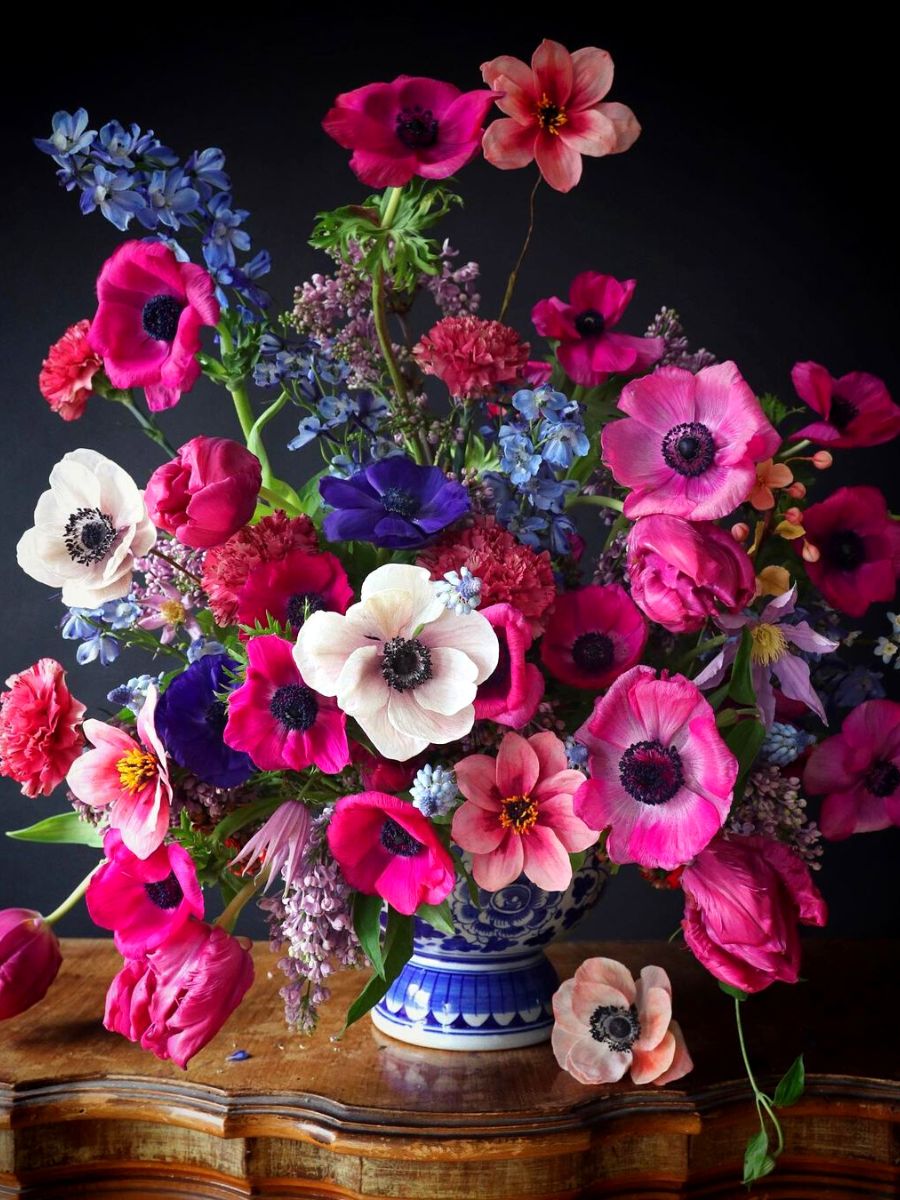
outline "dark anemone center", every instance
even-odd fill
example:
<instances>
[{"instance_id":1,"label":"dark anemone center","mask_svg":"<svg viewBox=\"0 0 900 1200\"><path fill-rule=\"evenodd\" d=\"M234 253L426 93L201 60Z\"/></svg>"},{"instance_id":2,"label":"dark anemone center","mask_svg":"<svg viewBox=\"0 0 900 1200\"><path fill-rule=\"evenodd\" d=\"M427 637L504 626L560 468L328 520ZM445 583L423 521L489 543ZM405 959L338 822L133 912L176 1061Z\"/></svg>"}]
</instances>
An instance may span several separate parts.
<instances>
[{"instance_id":1,"label":"dark anemone center","mask_svg":"<svg viewBox=\"0 0 900 1200\"><path fill-rule=\"evenodd\" d=\"M104 558L115 540L116 533L111 517L96 508L82 507L71 514L66 524L63 535L65 546L70 557L73 561L86 566L99 562Z\"/></svg>"},{"instance_id":2,"label":"dark anemone center","mask_svg":"<svg viewBox=\"0 0 900 1200\"><path fill-rule=\"evenodd\" d=\"M391 688L400 692L413 689L430 679L432 675L431 653L426 646L416 638L408 639L397 637L385 643L382 665L382 675Z\"/></svg>"},{"instance_id":3,"label":"dark anemone center","mask_svg":"<svg viewBox=\"0 0 900 1200\"><path fill-rule=\"evenodd\" d=\"M606 1042L613 1051L626 1051L631 1049L641 1033L641 1028L636 1007L633 1005L628 1008L602 1005L597 1007L591 1015L589 1023L592 1038L601 1043Z\"/></svg>"},{"instance_id":4,"label":"dark anemone center","mask_svg":"<svg viewBox=\"0 0 900 1200\"><path fill-rule=\"evenodd\" d=\"M222 736L228 719L228 712L227 705L223 702L219 700L215 700L206 710L205 721L211 732L217 736Z\"/></svg>"},{"instance_id":5,"label":"dark anemone center","mask_svg":"<svg viewBox=\"0 0 900 1200\"><path fill-rule=\"evenodd\" d=\"M388 817L383 824L380 835L380 841L383 847L391 853L398 856L407 858L416 856L425 848L424 844L415 839L405 828L392 818Z\"/></svg>"},{"instance_id":6,"label":"dark anemone center","mask_svg":"<svg viewBox=\"0 0 900 1200\"><path fill-rule=\"evenodd\" d=\"M420 502L418 497L404 489L397 487L390 487L382 494L382 505L387 512L394 513L405 518L415 515L420 510Z\"/></svg>"},{"instance_id":7,"label":"dark anemone center","mask_svg":"<svg viewBox=\"0 0 900 1200\"><path fill-rule=\"evenodd\" d=\"M600 336L605 330L605 318L602 313L594 309L587 309L577 314L574 320L575 328L581 337L586 338Z\"/></svg>"},{"instance_id":8,"label":"dark anemone center","mask_svg":"<svg viewBox=\"0 0 900 1200\"><path fill-rule=\"evenodd\" d=\"M715 454L715 446L712 435L706 426L698 422L691 422L678 425L670 429L664 437L662 445L662 455L668 466L683 476L694 477L701 475L712 465Z\"/></svg>"},{"instance_id":9,"label":"dark anemone center","mask_svg":"<svg viewBox=\"0 0 900 1200\"><path fill-rule=\"evenodd\" d=\"M824 546L824 554L828 562L834 567L840 570L853 571L866 561L866 549L863 537L854 530L839 530L830 534Z\"/></svg>"},{"instance_id":10,"label":"dark anemone center","mask_svg":"<svg viewBox=\"0 0 900 1200\"><path fill-rule=\"evenodd\" d=\"M868 791L878 797L886 797L892 795L900 783L900 770L893 762L886 760L876 760L870 768L865 777L865 785Z\"/></svg>"},{"instance_id":11,"label":"dark anemone center","mask_svg":"<svg viewBox=\"0 0 900 1200\"><path fill-rule=\"evenodd\" d=\"M851 401L839 395L833 395L831 401L829 416L829 423L842 432L858 414L858 407Z\"/></svg>"},{"instance_id":12,"label":"dark anemone center","mask_svg":"<svg viewBox=\"0 0 900 1200\"><path fill-rule=\"evenodd\" d=\"M176 298L169 295L157 295L149 299L145 304L142 311L142 325L145 332L154 339L171 342L175 338L183 305Z\"/></svg>"},{"instance_id":13,"label":"dark anemone center","mask_svg":"<svg viewBox=\"0 0 900 1200\"><path fill-rule=\"evenodd\" d=\"M318 714L318 701L313 691L307 686L300 684L288 684L279 687L274 694L270 703L270 712L278 721L290 731L305 732L313 725Z\"/></svg>"},{"instance_id":14,"label":"dark anemone center","mask_svg":"<svg viewBox=\"0 0 900 1200\"><path fill-rule=\"evenodd\" d=\"M181 903L184 893L173 871L163 880L144 884L145 891L151 901L160 909L169 910L176 908Z\"/></svg>"},{"instance_id":15,"label":"dark anemone center","mask_svg":"<svg viewBox=\"0 0 900 1200\"><path fill-rule=\"evenodd\" d=\"M666 748L657 739L634 743L624 752L619 763L620 781L627 792L639 802L653 805L667 802L676 794L683 782L683 772L681 760L677 750L673 747Z\"/></svg>"},{"instance_id":16,"label":"dark anemone center","mask_svg":"<svg viewBox=\"0 0 900 1200\"><path fill-rule=\"evenodd\" d=\"M303 625L307 616L311 614L325 609L325 601L321 593L305 592L291 596L287 603L286 612L287 621L297 630Z\"/></svg>"},{"instance_id":17,"label":"dark anemone center","mask_svg":"<svg viewBox=\"0 0 900 1200\"><path fill-rule=\"evenodd\" d=\"M403 144L412 149L428 148L434 146L438 138L439 123L430 109L423 109L417 105L411 108L404 108L398 114L396 124L396 135Z\"/></svg>"},{"instance_id":18,"label":"dark anemone center","mask_svg":"<svg viewBox=\"0 0 900 1200\"><path fill-rule=\"evenodd\" d=\"M614 644L608 635L598 632L587 632L578 637L572 647L572 657L576 665L584 671L590 673L594 673L606 670L614 663Z\"/></svg>"}]
</instances>

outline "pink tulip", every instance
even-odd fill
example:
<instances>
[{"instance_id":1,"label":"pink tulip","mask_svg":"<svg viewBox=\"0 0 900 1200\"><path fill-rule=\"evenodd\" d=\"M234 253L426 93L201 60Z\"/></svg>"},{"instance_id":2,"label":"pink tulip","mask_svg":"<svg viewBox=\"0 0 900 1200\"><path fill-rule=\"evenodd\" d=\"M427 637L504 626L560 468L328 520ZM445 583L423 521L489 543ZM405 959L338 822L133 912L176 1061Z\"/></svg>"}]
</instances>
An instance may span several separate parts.
<instances>
[{"instance_id":1,"label":"pink tulip","mask_svg":"<svg viewBox=\"0 0 900 1200\"><path fill-rule=\"evenodd\" d=\"M62 960L57 937L38 912L26 909L15 908L0 911L0 1020L13 1017L25 1011L42 999L58 973Z\"/></svg>"}]
</instances>

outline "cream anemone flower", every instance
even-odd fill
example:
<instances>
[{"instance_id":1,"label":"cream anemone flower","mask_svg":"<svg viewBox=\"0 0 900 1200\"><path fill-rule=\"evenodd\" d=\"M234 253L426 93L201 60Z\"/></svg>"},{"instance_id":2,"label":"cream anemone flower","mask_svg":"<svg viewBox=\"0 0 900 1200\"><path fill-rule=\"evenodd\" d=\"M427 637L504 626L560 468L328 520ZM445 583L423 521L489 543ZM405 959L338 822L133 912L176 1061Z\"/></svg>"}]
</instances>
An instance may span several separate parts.
<instances>
[{"instance_id":1,"label":"cream anemone flower","mask_svg":"<svg viewBox=\"0 0 900 1200\"><path fill-rule=\"evenodd\" d=\"M17 562L28 575L49 586L62 588L62 602L69 607L93 608L127 595L131 587L134 558L147 554L156 541L156 532L148 516L142 493L129 475L115 463L90 449L79 449L66 454L50 473L50 489L40 496L35 511L35 525L22 536L17 547Z\"/></svg>"},{"instance_id":2,"label":"cream anemone flower","mask_svg":"<svg viewBox=\"0 0 900 1200\"><path fill-rule=\"evenodd\" d=\"M499 658L499 642L489 621L476 611L460 616L445 607L426 568L391 563L374 570L362 584L360 601L343 614L319 610L308 617L299 634L293 653L304 681L317 692L336 697L339 708L356 720L381 755L404 762L434 744L450 743L468 734L475 720L474 701L478 686L494 672Z\"/></svg>"}]
</instances>

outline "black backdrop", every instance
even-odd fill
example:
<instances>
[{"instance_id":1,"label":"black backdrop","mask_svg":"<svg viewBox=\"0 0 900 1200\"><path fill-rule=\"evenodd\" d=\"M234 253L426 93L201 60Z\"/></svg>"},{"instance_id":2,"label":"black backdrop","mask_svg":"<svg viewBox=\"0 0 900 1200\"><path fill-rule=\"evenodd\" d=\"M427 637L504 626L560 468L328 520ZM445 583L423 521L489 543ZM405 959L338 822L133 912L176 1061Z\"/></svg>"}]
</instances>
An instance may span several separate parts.
<instances>
[{"instance_id":1,"label":"black backdrop","mask_svg":"<svg viewBox=\"0 0 900 1200\"><path fill-rule=\"evenodd\" d=\"M634 150L618 158L586 162L582 185L567 197L541 189L536 239L509 316L523 331L534 299L563 291L574 273L587 267L640 281L624 328L638 333L662 303L677 305L693 340L737 361L755 389L789 392L789 369L798 358L824 361L836 374L864 368L898 388L896 188L888 183L896 147L895 51L866 5L849 21L781 25L777 10L732 10L721 29L669 7L664 17L638 5L631 18L535 20L426 5L345 11L268 5L258 9L148 12L141 27L123 10L106 9L102 20L74 12L65 20L17 15L17 47L10 40L4 66L2 223L2 403L0 560L3 584L0 659L2 677L49 653L73 668L70 681L79 696L96 704L138 665L74 667L74 646L58 637L59 605L50 592L18 571L13 552L53 463L74 446L89 445L119 461L142 483L160 459L123 412L96 401L79 425L65 425L43 404L35 381L46 348L70 322L93 313L92 278L121 236L97 214L82 219L75 198L57 189L51 162L30 145L58 108L88 107L94 128L113 117L151 127L180 153L215 144L226 150L238 205L251 209L254 243L271 249L275 267L269 283L278 304L287 306L293 285L323 264L305 242L314 212L366 195L346 166L347 155L321 132L319 122L336 92L402 73L434 75L466 88L480 86L479 63L504 52L527 58L543 35L575 48L598 43L613 52L617 77L611 97L633 106L645 130ZM531 171L502 173L478 161L461 176L467 211L447 226L462 255L482 263L483 314L493 315L524 230ZM898 931L894 873L900 835L894 830L830 846L820 881L831 905L831 932L855 935ZM0 904L52 908L96 857L86 849L37 847L0 839ZM678 918L675 897L652 892L627 868L584 930L605 937L667 936ZM225 394L202 384L162 421L176 446L198 431L236 433ZM884 447L844 455L828 483L879 481L890 494L895 450ZM9 781L0 781L0 828L20 827L63 807L61 799L26 801ZM282 472L296 480L302 464L279 447L294 432L287 421L270 438ZM84 913L68 916L61 931L79 935L92 929Z\"/></svg>"}]
</instances>

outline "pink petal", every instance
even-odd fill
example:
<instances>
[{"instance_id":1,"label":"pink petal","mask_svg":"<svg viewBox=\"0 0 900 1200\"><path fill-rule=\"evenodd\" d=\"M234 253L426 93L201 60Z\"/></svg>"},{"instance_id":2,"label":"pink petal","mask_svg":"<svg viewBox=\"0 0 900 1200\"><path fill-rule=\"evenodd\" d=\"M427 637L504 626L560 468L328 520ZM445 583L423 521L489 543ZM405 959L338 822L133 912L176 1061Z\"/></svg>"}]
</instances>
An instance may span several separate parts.
<instances>
[{"instance_id":1,"label":"pink petal","mask_svg":"<svg viewBox=\"0 0 900 1200\"><path fill-rule=\"evenodd\" d=\"M614 1051L605 1043L598 1042L589 1035L574 1044L566 1058L565 1069L578 1081L585 1084L605 1084L617 1082L625 1075L632 1061L632 1053L628 1051Z\"/></svg>"},{"instance_id":2,"label":"pink petal","mask_svg":"<svg viewBox=\"0 0 900 1200\"><path fill-rule=\"evenodd\" d=\"M536 90L539 96L545 94L555 104L562 107L567 105L571 96L574 79L574 69L572 57L566 48L559 43L545 38L533 54L531 64L535 76Z\"/></svg>"},{"instance_id":3,"label":"pink petal","mask_svg":"<svg viewBox=\"0 0 900 1200\"><path fill-rule=\"evenodd\" d=\"M567 852L552 829L536 823L522 839L523 847L523 870L527 877L539 887L546 891L565 891L572 879L572 866Z\"/></svg>"},{"instance_id":4,"label":"pink petal","mask_svg":"<svg viewBox=\"0 0 900 1200\"><path fill-rule=\"evenodd\" d=\"M635 981L627 967L617 960L600 956L585 960L578 968L575 977L576 983L591 986L603 985L615 988L624 998L624 1006L627 1007L635 1003L637 994Z\"/></svg>"},{"instance_id":5,"label":"pink petal","mask_svg":"<svg viewBox=\"0 0 900 1200\"><path fill-rule=\"evenodd\" d=\"M570 995L570 1004L573 1020L581 1023L582 1027L588 1026L592 1016L598 1007L604 1007L628 1009L631 1003L620 989L610 984L581 979L576 975Z\"/></svg>"},{"instance_id":6,"label":"pink petal","mask_svg":"<svg viewBox=\"0 0 900 1200\"><path fill-rule=\"evenodd\" d=\"M486 755L477 754L468 756L457 763L455 769L457 784L462 795L476 805L492 812L499 812L501 805L496 786L496 759Z\"/></svg>"},{"instance_id":7,"label":"pink petal","mask_svg":"<svg viewBox=\"0 0 900 1200\"><path fill-rule=\"evenodd\" d=\"M500 797L522 796L530 794L538 780L540 768L538 757L526 739L512 732L505 735L501 743L496 762L496 787Z\"/></svg>"},{"instance_id":8,"label":"pink petal","mask_svg":"<svg viewBox=\"0 0 900 1200\"><path fill-rule=\"evenodd\" d=\"M635 1051L644 1051L652 1049L659 1045L669 1028L672 1017L672 1003L670 991L659 987L647 986L643 978L637 984L638 995L637 1004L641 1031L640 1036L634 1044Z\"/></svg>"},{"instance_id":9,"label":"pink petal","mask_svg":"<svg viewBox=\"0 0 900 1200\"><path fill-rule=\"evenodd\" d=\"M597 109L590 109L580 112L573 112L559 134L560 138L580 154L596 157L602 156L615 152L617 141L616 129L612 122Z\"/></svg>"},{"instance_id":10,"label":"pink petal","mask_svg":"<svg viewBox=\"0 0 900 1200\"><path fill-rule=\"evenodd\" d=\"M629 149L637 139L641 131L641 127L634 114L630 108L617 102L601 103L598 107L599 112L613 124L616 132L616 146L612 153L620 153Z\"/></svg>"},{"instance_id":11,"label":"pink petal","mask_svg":"<svg viewBox=\"0 0 900 1200\"><path fill-rule=\"evenodd\" d=\"M496 77L492 85L496 91L504 93L496 101L498 108L507 116L513 119L520 125L536 127L536 100L533 93L532 78L530 70L528 86L521 87L512 78L502 75Z\"/></svg>"},{"instance_id":12,"label":"pink petal","mask_svg":"<svg viewBox=\"0 0 900 1200\"><path fill-rule=\"evenodd\" d=\"M558 137L542 131L538 136L534 146L534 154L540 171L546 182L557 191L568 192L578 184L582 173L582 159L578 151Z\"/></svg>"},{"instance_id":13,"label":"pink petal","mask_svg":"<svg viewBox=\"0 0 900 1200\"><path fill-rule=\"evenodd\" d=\"M519 59L512 56L503 55L481 65L482 78L489 87L496 88L499 77L504 76L520 88L536 96L536 83L531 67Z\"/></svg>"},{"instance_id":14,"label":"pink petal","mask_svg":"<svg viewBox=\"0 0 900 1200\"><path fill-rule=\"evenodd\" d=\"M564 742L555 734L549 731L533 735L528 740L530 746L537 756L539 765L539 773L542 780L546 777L567 770L568 762Z\"/></svg>"},{"instance_id":15,"label":"pink petal","mask_svg":"<svg viewBox=\"0 0 900 1200\"><path fill-rule=\"evenodd\" d=\"M463 849L473 853L487 854L496 850L505 835L505 830L500 824L497 815L471 802L466 802L457 810L452 820L452 835L455 842Z\"/></svg>"},{"instance_id":16,"label":"pink petal","mask_svg":"<svg viewBox=\"0 0 900 1200\"><path fill-rule=\"evenodd\" d=\"M673 1033L667 1032L657 1046L651 1049L639 1049L636 1043L633 1049L633 1060L631 1066L631 1079L634 1084L639 1085L651 1082L661 1075L669 1071L673 1064L676 1050L676 1041Z\"/></svg>"},{"instance_id":17,"label":"pink petal","mask_svg":"<svg viewBox=\"0 0 900 1200\"><path fill-rule=\"evenodd\" d=\"M534 159L537 130L535 125L523 125L510 118L502 118L493 122L486 130L482 144L483 153L488 162L502 170L517 169L526 166Z\"/></svg>"},{"instance_id":18,"label":"pink petal","mask_svg":"<svg viewBox=\"0 0 900 1200\"><path fill-rule=\"evenodd\" d=\"M486 891L497 891L515 881L522 872L524 857L521 837L508 831L505 838L495 851L485 854L477 854L473 856L472 873L477 884Z\"/></svg>"},{"instance_id":19,"label":"pink petal","mask_svg":"<svg viewBox=\"0 0 900 1200\"><path fill-rule=\"evenodd\" d=\"M612 87L614 71L612 59L607 51L593 47L584 47L571 54L573 69L573 87L569 106L574 109L585 109L599 103Z\"/></svg>"},{"instance_id":20,"label":"pink petal","mask_svg":"<svg viewBox=\"0 0 900 1200\"><path fill-rule=\"evenodd\" d=\"M661 1074L653 1081L655 1085L660 1086L673 1082L683 1077L693 1069L693 1062L687 1048L683 1034L678 1022L673 1021L670 1027L670 1032L674 1036L676 1045L674 1059L669 1069Z\"/></svg>"}]
</instances>

